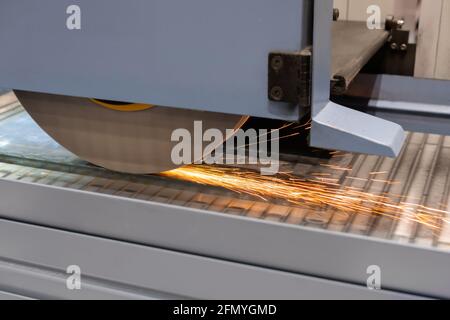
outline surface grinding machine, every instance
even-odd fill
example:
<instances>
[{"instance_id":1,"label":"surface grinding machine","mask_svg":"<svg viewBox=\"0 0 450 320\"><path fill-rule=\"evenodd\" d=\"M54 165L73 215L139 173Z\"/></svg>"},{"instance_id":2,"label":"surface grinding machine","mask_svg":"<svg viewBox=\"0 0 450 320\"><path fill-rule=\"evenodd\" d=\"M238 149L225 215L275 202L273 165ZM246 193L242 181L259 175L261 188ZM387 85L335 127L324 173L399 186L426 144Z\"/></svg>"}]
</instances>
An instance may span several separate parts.
<instances>
[{"instance_id":1,"label":"surface grinding machine","mask_svg":"<svg viewBox=\"0 0 450 320\"><path fill-rule=\"evenodd\" d=\"M420 192L421 199L415 208L431 206L432 193L438 193L439 203L448 202L450 185L445 164L448 147L450 98L446 81L413 78L409 72L414 49L401 27L402 22L390 16L383 29L369 30L366 23L339 21L331 1L289 0L206 1L151 0L39 1L11 0L0 3L0 87L12 88L20 104L10 92L2 95L1 154L0 211L0 295L21 298L377 298L450 297L450 260L446 208L439 207L441 226L438 236L416 220L369 215L347 214L334 224L339 215L331 205L304 208L279 199L266 201L220 188L154 175L178 168L171 160L171 135L178 127L194 132L194 121L202 121L204 129L235 130L247 125L290 123L309 124L306 143L289 143L289 150L281 150L282 164L300 176L331 176L325 169L338 169L335 178L345 191L356 187L350 182L384 171L390 179L366 180L361 187L366 192L401 194L406 200ZM82 291L66 290L66 267L79 264L85 278ZM380 265L383 277L381 290L366 289L369 268ZM427 174L419 180L414 178L419 167ZM305 155L313 153L326 150L327 157ZM443 179L436 188L436 175ZM396 190L395 180L404 179Z\"/></svg>"}]
</instances>

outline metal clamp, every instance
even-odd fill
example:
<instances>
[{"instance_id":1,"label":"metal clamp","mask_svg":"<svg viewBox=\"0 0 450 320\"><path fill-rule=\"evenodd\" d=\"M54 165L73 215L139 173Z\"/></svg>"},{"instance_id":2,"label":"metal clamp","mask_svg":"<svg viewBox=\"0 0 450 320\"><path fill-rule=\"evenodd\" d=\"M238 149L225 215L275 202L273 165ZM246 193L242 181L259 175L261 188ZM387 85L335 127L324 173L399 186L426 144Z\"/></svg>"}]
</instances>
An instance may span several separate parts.
<instances>
[{"instance_id":1,"label":"metal clamp","mask_svg":"<svg viewBox=\"0 0 450 320\"><path fill-rule=\"evenodd\" d=\"M298 104L302 107L311 107L311 57L312 55L311 48L307 48L298 52L273 52L269 54L268 69L268 97L270 101L293 103Z\"/></svg>"}]
</instances>

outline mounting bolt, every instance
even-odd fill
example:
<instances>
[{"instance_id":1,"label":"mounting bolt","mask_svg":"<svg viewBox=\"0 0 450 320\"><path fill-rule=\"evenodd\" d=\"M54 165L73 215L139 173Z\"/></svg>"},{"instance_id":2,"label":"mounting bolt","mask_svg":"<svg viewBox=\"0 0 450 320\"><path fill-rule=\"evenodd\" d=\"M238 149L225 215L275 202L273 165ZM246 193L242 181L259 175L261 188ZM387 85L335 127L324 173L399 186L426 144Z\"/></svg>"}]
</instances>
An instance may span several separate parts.
<instances>
[{"instance_id":1,"label":"mounting bolt","mask_svg":"<svg viewBox=\"0 0 450 320\"><path fill-rule=\"evenodd\" d=\"M392 50L397 50L398 48L398 44L394 42L390 44L390 46Z\"/></svg>"},{"instance_id":2,"label":"mounting bolt","mask_svg":"<svg viewBox=\"0 0 450 320\"><path fill-rule=\"evenodd\" d=\"M402 51L407 51L408 45L406 44L401 44L400 49Z\"/></svg>"},{"instance_id":3,"label":"mounting bolt","mask_svg":"<svg viewBox=\"0 0 450 320\"><path fill-rule=\"evenodd\" d=\"M283 59L281 56L277 55L278 56L274 56L271 61L271 67L274 69L272 70L278 71L282 69L284 64Z\"/></svg>"},{"instance_id":4,"label":"mounting bolt","mask_svg":"<svg viewBox=\"0 0 450 320\"><path fill-rule=\"evenodd\" d=\"M405 21L404 19L398 19L397 21L396 19L396 24L398 29L402 29L403 25L404 27Z\"/></svg>"},{"instance_id":5,"label":"mounting bolt","mask_svg":"<svg viewBox=\"0 0 450 320\"><path fill-rule=\"evenodd\" d=\"M278 86L276 86L271 89L270 94L271 99L272 99L276 101L281 101L283 99L284 93L282 88Z\"/></svg>"},{"instance_id":6,"label":"mounting bolt","mask_svg":"<svg viewBox=\"0 0 450 320\"><path fill-rule=\"evenodd\" d=\"M389 31L395 30L402 29L405 23L405 20L403 19L394 19L396 18L392 15L390 15L386 17L385 25L385 29Z\"/></svg>"}]
</instances>

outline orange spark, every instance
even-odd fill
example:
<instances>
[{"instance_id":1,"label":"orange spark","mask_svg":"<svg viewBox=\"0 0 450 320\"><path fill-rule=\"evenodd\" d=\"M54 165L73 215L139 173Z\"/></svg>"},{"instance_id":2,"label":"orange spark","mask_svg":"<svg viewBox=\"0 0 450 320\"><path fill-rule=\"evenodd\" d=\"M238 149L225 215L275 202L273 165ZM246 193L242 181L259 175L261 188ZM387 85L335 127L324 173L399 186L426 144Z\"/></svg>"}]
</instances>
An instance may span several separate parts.
<instances>
[{"instance_id":1,"label":"orange spark","mask_svg":"<svg viewBox=\"0 0 450 320\"><path fill-rule=\"evenodd\" d=\"M387 217L398 220L403 219L423 225L435 230L441 230L444 225L449 224L448 213L449 212L402 201L400 197L373 194L354 187L344 187L331 179L319 178L312 180L297 177L287 173L276 176L263 176L256 172L239 168L208 166L199 166L191 165L161 174L167 177L215 187L222 187L237 193L250 195L266 201L270 199L282 200L297 206L317 207L319 209L326 207L345 213L369 215L373 214Z\"/></svg>"}]
</instances>

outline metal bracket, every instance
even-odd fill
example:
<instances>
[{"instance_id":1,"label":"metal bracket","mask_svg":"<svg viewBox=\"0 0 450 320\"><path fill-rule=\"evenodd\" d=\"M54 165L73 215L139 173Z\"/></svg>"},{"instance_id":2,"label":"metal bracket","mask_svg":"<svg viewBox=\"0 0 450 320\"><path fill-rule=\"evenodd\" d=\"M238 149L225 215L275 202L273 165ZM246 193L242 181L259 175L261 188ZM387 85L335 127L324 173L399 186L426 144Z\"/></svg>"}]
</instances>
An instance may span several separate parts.
<instances>
[{"instance_id":1,"label":"metal bracket","mask_svg":"<svg viewBox=\"0 0 450 320\"><path fill-rule=\"evenodd\" d=\"M388 40L390 47L393 51L399 51L406 52L408 48L409 36L409 31L401 29L406 22L402 19L397 19L391 15L386 18L385 26L385 30L390 31L391 34Z\"/></svg>"},{"instance_id":2,"label":"metal bracket","mask_svg":"<svg viewBox=\"0 0 450 320\"><path fill-rule=\"evenodd\" d=\"M361 72L367 73L384 74L390 74L410 76L414 76L414 71L416 55L416 44L409 44L409 39L410 31L401 29L404 23L402 19L396 20L392 16L387 19L385 29L390 32L386 43L384 46L371 60Z\"/></svg>"},{"instance_id":3,"label":"metal bracket","mask_svg":"<svg viewBox=\"0 0 450 320\"><path fill-rule=\"evenodd\" d=\"M390 157L396 157L400 152L405 140L405 133L400 125L333 103L329 102L325 108L323 108L319 114L313 118L313 133L311 139L311 145L322 148L360 153L373 154Z\"/></svg>"},{"instance_id":4,"label":"metal bracket","mask_svg":"<svg viewBox=\"0 0 450 320\"><path fill-rule=\"evenodd\" d=\"M409 35L409 31L405 30L401 30L395 29L391 31L391 34L388 40L388 42L391 50L393 51L397 51L405 53L408 49Z\"/></svg>"},{"instance_id":5,"label":"metal bracket","mask_svg":"<svg viewBox=\"0 0 450 320\"><path fill-rule=\"evenodd\" d=\"M298 52L273 52L269 54L268 69L268 97L270 101L281 102L294 103L304 108L311 108L311 79L312 75L311 68L311 61L312 53L310 47Z\"/></svg>"},{"instance_id":6,"label":"metal bracket","mask_svg":"<svg viewBox=\"0 0 450 320\"><path fill-rule=\"evenodd\" d=\"M405 23L404 19L397 19L392 15L386 17L385 26L385 30L390 31L398 29L402 29L402 28Z\"/></svg>"}]
</instances>

